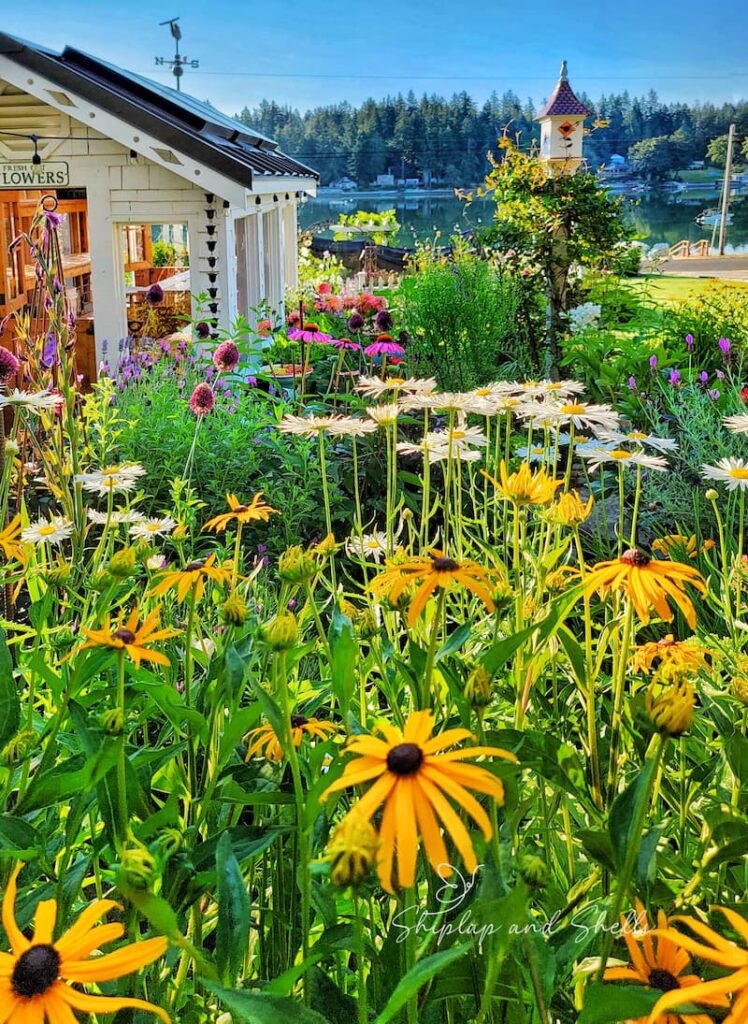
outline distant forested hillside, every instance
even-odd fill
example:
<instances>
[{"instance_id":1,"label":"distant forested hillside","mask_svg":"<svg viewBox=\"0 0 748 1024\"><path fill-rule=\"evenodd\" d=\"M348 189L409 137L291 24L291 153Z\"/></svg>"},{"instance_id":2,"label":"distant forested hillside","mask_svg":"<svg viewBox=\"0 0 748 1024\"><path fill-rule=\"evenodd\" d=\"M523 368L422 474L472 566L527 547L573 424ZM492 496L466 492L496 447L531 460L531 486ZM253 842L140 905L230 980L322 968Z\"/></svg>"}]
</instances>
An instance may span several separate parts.
<instances>
[{"instance_id":1,"label":"distant forested hillside","mask_svg":"<svg viewBox=\"0 0 748 1024\"><path fill-rule=\"evenodd\" d=\"M519 132L524 145L537 138L537 126L533 121L535 110L531 101L522 102L514 93L494 94L480 107L464 91L448 99L434 95L418 98L412 93L378 101L370 99L357 108L345 102L303 112L265 100L255 109L244 108L238 118L277 141L286 152L319 170L323 184L347 175L364 185L390 170L397 176L437 178L451 185L469 185L481 179L487 168L486 151L495 148L497 136L507 125L512 133ZM624 94L603 96L596 100L580 95L586 104L608 122L607 127L596 129L586 141L586 154L593 167L606 162L615 153L642 161L641 170L656 176L687 167L691 161L705 159L710 141L726 134L730 122L735 120L740 144L748 135L748 101L718 106L711 104L662 103L653 91L643 98ZM628 152L644 140L658 140L653 145Z\"/></svg>"}]
</instances>

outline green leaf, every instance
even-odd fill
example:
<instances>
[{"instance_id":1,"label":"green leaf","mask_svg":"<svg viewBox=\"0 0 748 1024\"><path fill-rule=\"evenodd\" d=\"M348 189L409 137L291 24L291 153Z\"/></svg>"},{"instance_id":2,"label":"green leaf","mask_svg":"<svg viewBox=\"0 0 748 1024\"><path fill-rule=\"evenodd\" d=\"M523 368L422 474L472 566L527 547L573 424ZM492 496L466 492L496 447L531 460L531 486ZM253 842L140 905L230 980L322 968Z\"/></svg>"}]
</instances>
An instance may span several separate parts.
<instances>
[{"instance_id":1,"label":"green leaf","mask_svg":"<svg viewBox=\"0 0 748 1024\"><path fill-rule=\"evenodd\" d=\"M435 662L439 662L443 658L455 653L460 650L470 637L471 627L470 622L466 622L453 631L449 636L446 641L437 651L435 657Z\"/></svg>"},{"instance_id":2,"label":"green leaf","mask_svg":"<svg viewBox=\"0 0 748 1024\"><path fill-rule=\"evenodd\" d=\"M239 864L234 854L229 833L224 833L218 843L216 849L217 900L218 912L215 936L215 954L219 975L224 981L236 979L242 972L245 950L247 949L250 924L250 909L248 896Z\"/></svg>"},{"instance_id":3,"label":"green leaf","mask_svg":"<svg viewBox=\"0 0 748 1024\"><path fill-rule=\"evenodd\" d=\"M206 988L213 993L231 1013L235 1024L330 1024L329 1019L289 998L270 995L262 992L231 990L206 982Z\"/></svg>"},{"instance_id":4,"label":"green leaf","mask_svg":"<svg viewBox=\"0 0 748 1024\"><path fill-rule=\"evenodd\" d=\"M36 830L24 820L10 815L0 815L0 849L4 852L10 852L17 855L22 851L31 851L39 847L39 842Z\"/></svg>"},{"instance_id":5,"label":"green leaf","mask_svg":"<svg viewBox=\"0 0 748 1024\"><path fill-rule=\"evenodd\" d=\"M538 627L533 625L499 641L490 648L483 657L481 661L484 668L489 674L494 675L506 664L521 645L530 638Z\"/></svg>"},{"instance_id":6,"label":"green leaf","mask_svg":"<svg viewBox=\"0 0 748 1024\"><path fill-rule=\"evenodd\" d=\"M14 677L12 660L7 646L5 630L0 629L0 743L4 744L17 733L20 723L20 701L18 689Z\"/></svg>"},{"instance_id":7,"label":"green leaf","mask_svg":"<svg viewBox=\"0 0 748 1024\"><path fill-rule=\"evenodd\" d=\"M376 1019L375 1024L387 1024L410 999L414 998L423 986L433 977L448 965L464 956L472 947L475 943L469 942L427 956L414 965L400 981L394 990L383 1010Z\"/></svg>"},{"instance_id":8,"label":"green leaf","mask_svg":"<svg viewBox=\"0 0 748 1024\"><path fill-rule=\"evenodd\" d=\"M586 987L584 999L584 1009L579 1018L578 1024L611 1024L615 1022L647 1017L658 1000L662 996L662 992L644 987L625 986L608 983L596 983ZM694 1006L693 1012L698 1012Z\"/></svg>"},{"instance_id":9,"label":"green leaf","mask_svg":"<svg viewBox=\"0 0 748 1024\"><path fill-rule=\"evenodd\" d=\"M336 606L333 611L328 637L332 656L331 674L332 688L344 714L346 713L355 689L356 679L356 665L358 649L354 636L351 620L340 611Z\"/></svg>"},{"instance_id":10,"label":"green leaf","mask_svg":"<svg viewBox=\"0 0 748 1024\"><path fill-rule=\"evenodd\" d=\"M625 791L617 796L610 810L608 828L611 840L614 859L619 871L624 863L628 846L633 839L631 833L640 814L642 802L648 799L650 779L655 767L656 759L651 759L646 762L634 781L629 785Z\"/></svg>"}]
</instances>

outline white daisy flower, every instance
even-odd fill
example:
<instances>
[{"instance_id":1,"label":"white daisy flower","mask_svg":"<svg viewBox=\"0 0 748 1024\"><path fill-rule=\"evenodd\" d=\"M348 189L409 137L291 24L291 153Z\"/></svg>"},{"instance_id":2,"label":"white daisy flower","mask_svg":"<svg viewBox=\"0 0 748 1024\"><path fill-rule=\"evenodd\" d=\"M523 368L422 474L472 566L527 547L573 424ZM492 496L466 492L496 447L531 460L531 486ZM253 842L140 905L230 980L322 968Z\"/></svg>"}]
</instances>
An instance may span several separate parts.
<instances>
[{"instance_id":1,"label":"white daisy flower","mask_svg":"<svg viewBox=\"0 0 748 1024\"><path fill-rule=\"evenodd\" d=\"M724 426L731 432L736 433L748 434L748 414L737 414L739 415L728 416L724 417L723 422Z\"/></svg>"},{"instance_id":2,"label":"white daisy flower","mask_svg":"<svg viewBox=\"0 0 748 1024\"><path fill-rule=\"evenodd\" d=\"M21 531L21 541L32 543L38 546L44 543L58 545L71 536L73 529L72 521L63 516L52 516L49 520L41 517Z\"/></svg>"},{"instance_id":3,"label":"white daisy flower","mask_svg":"<svg viewBox=\"0 0 748 1024\"><path fill-rule=\"evenodd\" d=\"M547 414L553 416L558 424L572 424L577 428L603 429L614 430L618 426L619 414L608 405L572 401L553 406L552 412L549 407Z\"/></svg>"},{"instance_id":4,"label":"white daisy flower","mask_svg":"<svg viewBox=\"0 0 748 1024\"><path fill-rule=\"evenodd\" d=\"M15 388L10 394L0 396L0 408L7 406L12 406L39 413L45 410L52 410L63 404L64 400L63 396L59 394L54 394L46 390L34 393L25 392Z\"/></svg>"},{"instance_id":5,"label":"white daisy flower","mask_svg":"<svg viewBox=\"0 0 748 1024\"><path fill-rule=\"evenodd\" d=\"M515 450L515 454L524 461L531 463L542 463L550 461L552 453L550 449L542 445L532 446L533 447L524 446L520 447Z\"/></svg>"},{"instance_id":6,"label":"white daisy flower","mask_svg":"<svg viewBox=\"0 0 748 1024\"><path fill-rule=\"evenodd\" d=\"M738 458L727 457L718 460L716 466L702 465L702 475L707 479L723 482L728 490L743 490L748 489L748 462Z\"/></svg>"},{"instance_id":7,"label":"white daisy flower","mask_svg":"<svg viewBox=\"0 0 748 1024\"><path fill-rule=\"evenodd\" d=\"M346 543L346 551L349 556L365 561L370 559L379 564L386 554L387 534L381 531L376 531L369 534L363 534L362 536L352 535Z\"/></svg>"},{"instance_id":8,"label":"white daisy flower","mask_svg":"<svg viewBox=\"0 0 748 1024\"><path fill-rule=\"evenodd\" d=\"M382 380L378 378L361 375L355 388L356 392L366 397L378 398L391 392L405 392L411 394L431 394L436 388L436 378L421 379L415 378L401 378L393 377Z\"/></svg>"},{"instance_id":9,"label":"white daisy flower","mask_svg":"<svg viewBox=\"0 0 748 1024\"><path fill-rule=\"evenodd\" d=\"M676 450L678 446L678 442L672 439L649 434L639 431L632 431L627 434L622 432L614 431L601 431L599 436L604 441L618 445L623 444L634 444L650 448L664 453Z\"/></svg>"},{"instance_id":10,"label":"white daisy flower","mask_svg":"<svg viewBox=\"0 0 748 1024\"><path fill-rule=\"evenodd\" d=\"M382 426L392 425L396 423L401 409L399 405L392 403L383 405L369 407L365 410L367 415L376 423Z\"/></svg>"},{"instance_id":11,"label":"white daisy flower","mask_svg":"<svg viewBox=\"0 0 748 1024\"><path fill-rule=\"evenodd\" d=\"M111 514L94 509L89 509L87 513L88 520L97 525L111 525L132 524L141 522L144 518L143 514L135 510L122 509L120 510L112 510Z\"/></svg>"},{"instance_id":12,"label":"white daisy flower","mask_svg":"<svg viewBox=\"0 0 748 1024\"><path fill-rule=\"evenodd\" d=\"M168 515L160 518L147 518L133 525L130 531L130 535L138 539L149 540L155 537L167 536L174 530L177 525L177 521Z\"/></svg>"},{"instance_id":13,"label":"white daisy flower","mask_svg":"<svg viewBox=\"0 0 748 1024\"><path fill-rule=\"evenodd\" d=\"M492 415L496 404L489 396L477 397L473 392L463 393L455 393L446 392L438 394L416 394L401 397L401 406L408 410L425 409L435 411L454 412L466 414L473 413L480 415Z\"/></svg>"},{"instance_id":14,"label":"white daisy flower","mask_svg":"<svg viewBox=\"0 0 748 1024\"><path fill-rule=\"evenodd\" d=\"M613 464L626 467L637 467L661 471L667 470L669 464L664 457L649 455L642 452L633 452L619 448L608 449L599 446L586 449L582 449L578 452L582 458L589 462L591 472L595 472L603 464Z\"/></svg>"}]
</instances>

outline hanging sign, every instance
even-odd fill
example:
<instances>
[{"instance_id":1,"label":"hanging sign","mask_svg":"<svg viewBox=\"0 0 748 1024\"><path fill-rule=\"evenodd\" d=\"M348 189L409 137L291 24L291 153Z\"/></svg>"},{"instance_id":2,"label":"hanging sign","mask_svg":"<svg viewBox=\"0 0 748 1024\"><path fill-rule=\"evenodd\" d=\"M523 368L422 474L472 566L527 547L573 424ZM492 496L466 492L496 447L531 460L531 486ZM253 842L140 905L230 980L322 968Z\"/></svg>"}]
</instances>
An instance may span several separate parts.
<instances>
[{"instance_id":1,"label":"hanging sign","mask_svg":"<svg viewBox=\"0 0 748 1024\"><path fill-rule=\"evenodd\" d=\"M46 187L60 187L69 185L69 163L60 161L46 162L36 165L29 161L18 163L0 163L0 188L8 189Z\"/></svg>"}]
</instances>

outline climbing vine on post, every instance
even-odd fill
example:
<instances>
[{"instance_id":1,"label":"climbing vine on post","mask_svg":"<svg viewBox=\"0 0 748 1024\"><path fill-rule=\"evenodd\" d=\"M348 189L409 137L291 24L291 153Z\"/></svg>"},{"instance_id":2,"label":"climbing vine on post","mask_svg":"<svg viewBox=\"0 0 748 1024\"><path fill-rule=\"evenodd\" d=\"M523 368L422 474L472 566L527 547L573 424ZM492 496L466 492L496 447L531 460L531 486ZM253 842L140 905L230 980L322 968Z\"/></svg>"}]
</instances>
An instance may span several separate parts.
<instances>
[{"instance_id":1,"label":"climbing vine on post","mask_svg":"<svg viewBox=\"0 0 748 1024\"><path fill-rule=\"evenodd\" d=\"M551 375L557 375L561 356L560 340L567 328L566 315L573 302L571 283L572 270L578 267L601 268L610 259L616 246L627 238L628 232L623 220L621 201L610 196L591 173L552 175L534 152L522 152L507 135L500 137L501 159L489 154L491 168L482 185L473 192L458 194L469 202L475 197L492 197L496 203L495 224L487 233L490 239L535 264L542 275L548 306L547 352Z\"/></svg>"}]
</instances>

